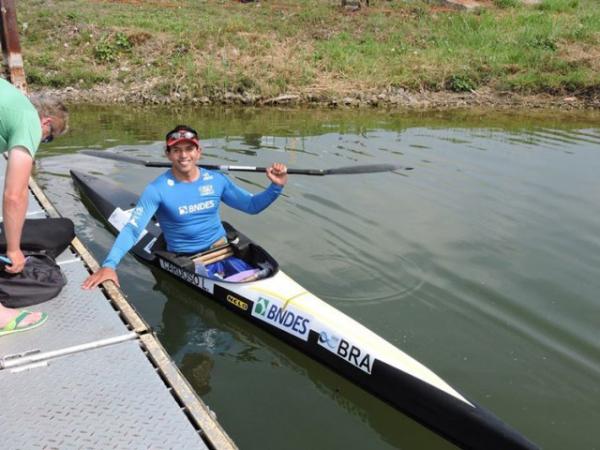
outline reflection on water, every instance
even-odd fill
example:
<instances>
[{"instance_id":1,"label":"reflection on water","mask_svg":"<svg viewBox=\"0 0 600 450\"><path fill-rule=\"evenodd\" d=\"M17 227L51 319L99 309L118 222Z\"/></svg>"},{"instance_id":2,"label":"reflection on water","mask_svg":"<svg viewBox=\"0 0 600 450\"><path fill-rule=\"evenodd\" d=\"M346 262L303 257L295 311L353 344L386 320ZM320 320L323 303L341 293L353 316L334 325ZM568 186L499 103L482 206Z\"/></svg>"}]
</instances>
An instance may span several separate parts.
<instances>
[{"instance_id":1,"label":"reflection on water","mask_svg":"<svg viewBox=\"0 0 600 450\"><path fill-rule=\"evenodd\" d=\"M546 449L595 448L599 420L600 360L598 342L600 244L598 202L600 191L600 115L562 116L451 113L403 115L372 111L267 111L128 109L75 107L71 134L42 149L36 177L64 215L74 218L79 235L100 260L114 240L81 204L68 176L68 168L105 175L138 192L161 171L76 154L82 148L105 148L147 159L162 159L164 131L179 123L190 123L201 132L205 162L263 166L278 160L300 168L328 168L355 164L394 163L415 167L414 172L317 177L291 176L283 196L264 213L252 217L225 208L222 215L267 248L279 261L283 270L312 292L352 316L435 371L471 399L483 405ZM304 448L323 449L450 448L442 440L389 407L173 279L128 257L119 268L122 286L197 391L203 396L241 448ZM235 182L254 192L268 184L264 174L230 173Z\"/></svg>"},{"instance_id":2,"label":"reflection on water","mask_svg":"<svg viewBox=\"0 0 600 450\"><path fill-rule=\"evenodd\" d=\"M198 395L203 396L210 392L210 378L211 372L214 366L214 362L208 354L190 352L184 354L183 358L180 363L179 367L182 373L191 384Z\"/></svg>"}]
</instances>

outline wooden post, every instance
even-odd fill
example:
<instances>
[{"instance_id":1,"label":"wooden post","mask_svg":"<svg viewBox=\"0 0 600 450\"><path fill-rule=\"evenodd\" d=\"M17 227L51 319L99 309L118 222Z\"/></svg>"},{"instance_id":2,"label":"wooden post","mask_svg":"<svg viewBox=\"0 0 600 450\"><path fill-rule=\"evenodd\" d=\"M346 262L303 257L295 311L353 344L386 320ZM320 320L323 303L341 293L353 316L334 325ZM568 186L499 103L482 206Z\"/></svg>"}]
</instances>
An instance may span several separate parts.
<instances>
[{"instance_id":1,"label":"wooden post","mask_svg":"<svg viewBox=\"0 0 600 450\"><path fill-rule=\"evenodd\" d=\"M25 93L27 93L27 87L19 39L16 15L16 9L15 0L0 0L0 42L2 46L2 51L4 59L4 63L8 70L8 73L11 83Z\"/></svg>"}]
</instances>

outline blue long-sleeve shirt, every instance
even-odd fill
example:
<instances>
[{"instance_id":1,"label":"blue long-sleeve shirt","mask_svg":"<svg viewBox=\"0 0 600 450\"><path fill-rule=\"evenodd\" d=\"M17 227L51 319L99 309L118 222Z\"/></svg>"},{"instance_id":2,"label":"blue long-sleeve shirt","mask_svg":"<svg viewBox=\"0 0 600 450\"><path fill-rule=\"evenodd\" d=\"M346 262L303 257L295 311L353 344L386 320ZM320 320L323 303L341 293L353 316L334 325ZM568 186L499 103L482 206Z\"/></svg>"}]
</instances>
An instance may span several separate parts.
<instances>
[{"instance_id":1,"label":"blue long-sleeve shirt","mask_svg":"<svg viewBox=\"0 0 600 450\"><path fill-rule=\"evenodd\" d=\"M115 269L122 258L135 244L153 215L157 217L167 243L167 250L178 253L192 253L204 250L226 235L219 213L219 208L221 201L231 207L250 214L257 214L269 206L280 194L283 188L273 183L262 192L254 195L237 186L226 176L219 172L201 169L199 178L193 182L184 182L177 180L169 169L146 187L132 213L129 222L123 227L102 266Z\"/></svg>"}]
</instances>

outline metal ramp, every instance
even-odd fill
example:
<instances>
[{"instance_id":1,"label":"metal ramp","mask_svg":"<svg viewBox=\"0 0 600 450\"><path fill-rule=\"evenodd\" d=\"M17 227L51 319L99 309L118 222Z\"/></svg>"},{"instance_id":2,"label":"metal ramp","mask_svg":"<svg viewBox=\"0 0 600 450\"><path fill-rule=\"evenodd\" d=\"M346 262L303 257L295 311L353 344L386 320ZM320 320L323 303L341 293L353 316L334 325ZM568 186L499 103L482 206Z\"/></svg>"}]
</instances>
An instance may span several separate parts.
<instances>
[{"instance_id":1,"label":"metal ramp","mask_svg":"<svg viewBox=\"0 0 600 450\"><path fill-rule=\"evenodd\" d=\"M193 391L147 326L113 284L103 290L84 291L79 287L89 273L84 263L95 270L97 264L76 237L71 246L57 260L69 282L58 297L29 309L46 311L50 316L44 325L34 330L0 337L0 443L7 449L205 449L236 449L235 445L220 426L212 413ZM34 218L59 215L35 183L31 180L28 218ZM6 166L5 158L0 158L0 173L4 174Z\"/></svg>"},{"instance_id":2,"label":"metal ramp","mask_svg":"<svg viewBox=\"0 0 600 450\"><path fill-rule=\"evenodd\" d=\"M6 406L0 416L2 427L0 435L7 448L22 449L46 448L67 449L75 448L114 449L207 449L206 445L187 419L145 357L136 341L129 341L48 361L43 366L30 368L22 371L18 369L0 371L0 384L7 395L3 395L3 401Z\"/></svg>"}]
</instances>

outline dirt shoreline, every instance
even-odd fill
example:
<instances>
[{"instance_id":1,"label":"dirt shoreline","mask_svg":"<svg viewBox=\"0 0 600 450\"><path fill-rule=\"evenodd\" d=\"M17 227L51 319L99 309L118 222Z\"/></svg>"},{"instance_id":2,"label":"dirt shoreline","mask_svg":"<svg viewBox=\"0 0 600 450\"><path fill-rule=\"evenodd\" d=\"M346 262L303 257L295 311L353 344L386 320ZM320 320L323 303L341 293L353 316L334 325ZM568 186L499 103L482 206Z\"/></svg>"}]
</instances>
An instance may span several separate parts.
<instances>
[{"instance_id":1,"label":"dirt shoreline","mask_svg":"<svg viewBox=\"0 0 600 450\"><path fill-rule=\"evenodd\" d=\"M525 95L512 92L499 92L484 88L474 91L463 93L425 91L421 92L413 92L402 89L388 89L377 92L356 91L333 94L314 91L294 92L270 98L244 93L227 92L211 96L197 97L182 95L177 93L163 96L152 93L152 84L145 83L138 86L124 87L102 85L87 89L68 87L61 89L46 88L32 91L54 96L67 103L158 105L253 106L283 106L345 108L370 108L432 110L477 107L500 109L549 109L572 110L600 110L600 93L588 95L553 95L547 94Z\"/></svg>"}]
</instances>

